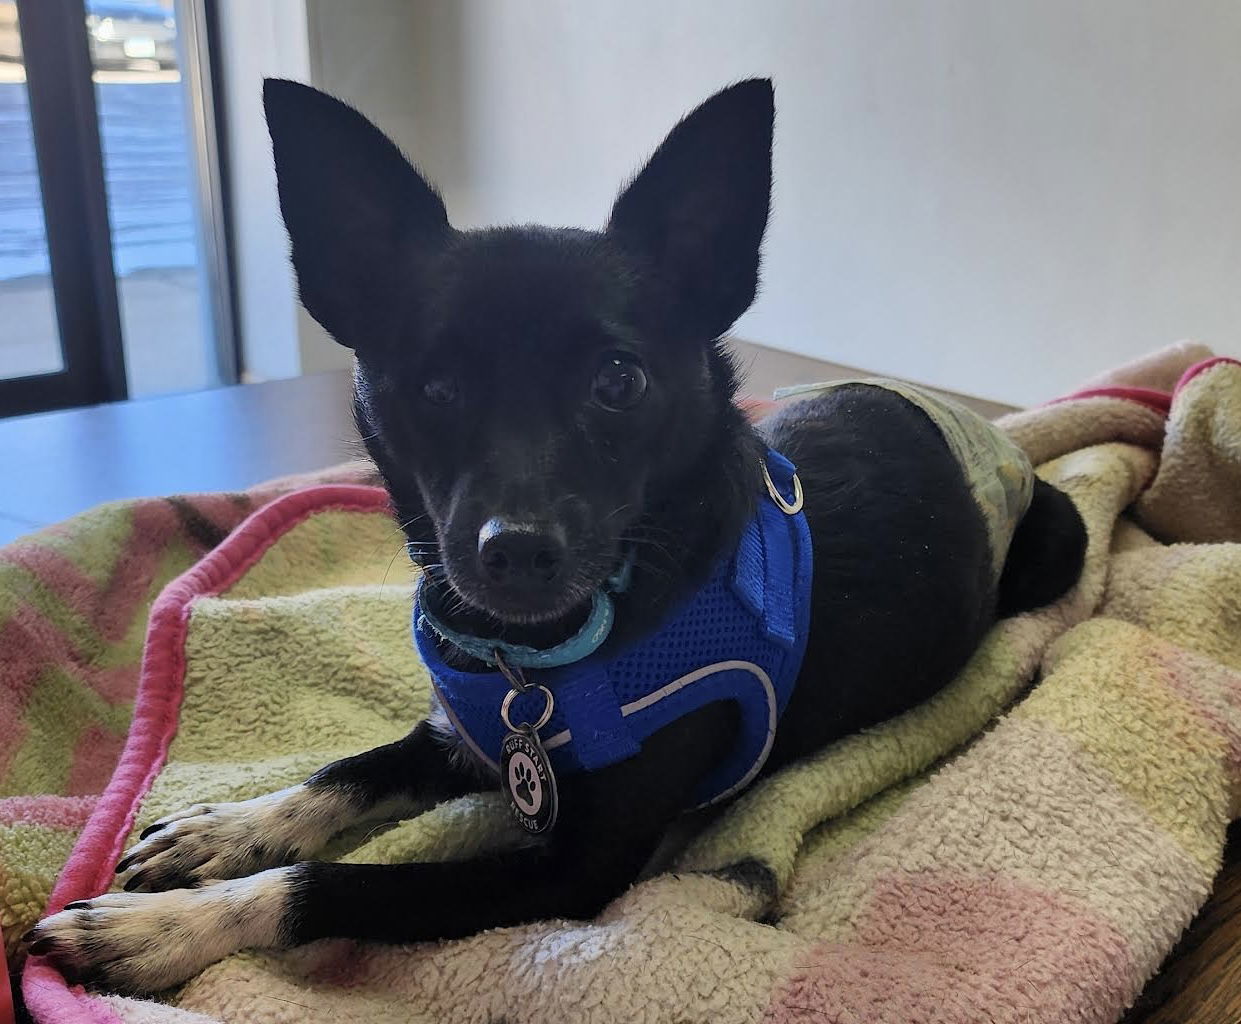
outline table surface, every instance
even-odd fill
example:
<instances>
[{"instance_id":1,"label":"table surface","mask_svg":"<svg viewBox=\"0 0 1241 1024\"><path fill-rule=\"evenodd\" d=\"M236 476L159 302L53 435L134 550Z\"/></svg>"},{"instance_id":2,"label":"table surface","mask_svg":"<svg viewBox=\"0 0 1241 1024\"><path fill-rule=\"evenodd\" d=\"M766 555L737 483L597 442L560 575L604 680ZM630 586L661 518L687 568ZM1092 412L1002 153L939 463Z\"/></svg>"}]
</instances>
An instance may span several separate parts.
<instances>
[{"instance_id":1,"label":"table surface","mask_svg":"<svg viewBox=\"0 0 1241 1024\"><path fill-rule=\"evenodd\" d=\"M57 522L102 502L125 498L245 488L270 478L322 468L345 461L361 452L349 401L350 373L338 372L0 420L0 545L39 527Z\"/></svg>"}]
</instances>

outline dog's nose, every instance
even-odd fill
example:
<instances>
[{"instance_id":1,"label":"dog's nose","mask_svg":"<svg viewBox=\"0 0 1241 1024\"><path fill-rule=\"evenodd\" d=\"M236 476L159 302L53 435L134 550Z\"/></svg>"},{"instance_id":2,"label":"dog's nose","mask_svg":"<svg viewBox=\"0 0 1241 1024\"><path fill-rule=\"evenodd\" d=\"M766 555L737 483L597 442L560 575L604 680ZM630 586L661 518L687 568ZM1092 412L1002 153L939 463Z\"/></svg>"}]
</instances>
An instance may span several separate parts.
<instances>
[{"instance_id":1,"label":"dog's nose","mask_svg":"<svg viewBox=\"0 0 1241 1024\"><path fill-rule=\"evenodd\" d=\"M559 575L565 559L566 545L562 531L554 527L517 522L494 517L484 523L478 534L478 554L483 571L492 582L525 586L538 586L553 582Z\"/></svg>"}]
</instances>

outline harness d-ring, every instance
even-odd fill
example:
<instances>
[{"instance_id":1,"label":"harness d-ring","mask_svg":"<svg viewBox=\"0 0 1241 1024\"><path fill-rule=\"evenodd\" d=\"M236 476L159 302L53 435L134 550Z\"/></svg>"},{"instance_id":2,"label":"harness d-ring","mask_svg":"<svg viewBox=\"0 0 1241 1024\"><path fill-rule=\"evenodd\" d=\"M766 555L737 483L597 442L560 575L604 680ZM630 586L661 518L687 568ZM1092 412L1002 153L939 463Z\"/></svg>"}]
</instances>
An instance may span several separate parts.
<instances>
[{"instance_id":1,"label":"harness d-ring","mask_svg":"<svg viewBox=\"0 0 1241 1024\"><path fill-rule=\"evenodd\" d=\"M803 490L798 476L795 472L792 477L794 492L794 498L792 503L788 502L778 490L772 480L765 460L759 460L768 493L779 508L787 515L795 515L802 510L804 502Z\"/></svg>"},{"instance_id":2,"label":"harness d-ring","mask_svg":"<svg viewBox=\"0 0 1241 1024\"><path fill-rule=\"evenodd\" d=\"M545 685L537 684L524 691L512 689L507 693L501 705L500 716L505 726L512 732L520 732L527 728L532 730L536 733L546 725L552 716L554 708L554 698L552 693ZM525 723L519 728L512 723L509 716L513 699L524 692L531 692L536 690L542 692L546 699L545 708L535 723Z\"/></svg>"}]
</instances>

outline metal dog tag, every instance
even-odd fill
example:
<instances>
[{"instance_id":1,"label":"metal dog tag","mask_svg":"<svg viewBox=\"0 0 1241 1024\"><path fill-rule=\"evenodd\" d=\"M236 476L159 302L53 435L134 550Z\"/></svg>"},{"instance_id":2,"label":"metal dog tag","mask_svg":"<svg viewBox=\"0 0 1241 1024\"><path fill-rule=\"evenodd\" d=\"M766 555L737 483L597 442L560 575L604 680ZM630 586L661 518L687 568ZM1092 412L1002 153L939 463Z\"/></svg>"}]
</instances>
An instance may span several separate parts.
<instances>
[{"instance_id":1,"label":"metal dog tag","mask_svg":"<svg viewBox=\"0 0 1241 1024\"><path fill-rule=\"evenodd\" d=\"M495 663L512 688L501 703L500 717L508 732L502 743L500 764L502 783L515 818L527 832L537 835L549 830L556 822L558 810L558 790L550 761L537 733L551 720L555 703L553 693L545 686L527 681L519 667L511 666L499 649L494 654ZM535 691L540 692L546 701L537 721L515 724L509 715L515 698Z\"/></svg>"},{"instance_id":2,"label":"metal dog tag","mask_svg":"<svg viewBox=\"0 0 1241 1024\"><path fill-rule=\"evenodd\" d=\"M530 834L540 834L552 828L556 821L558 809L558 795L556 781L550 762L532 726L526 725L504 737L501 750L501 774L512 812L519 824Z\"/></svg>"}]
</instances>

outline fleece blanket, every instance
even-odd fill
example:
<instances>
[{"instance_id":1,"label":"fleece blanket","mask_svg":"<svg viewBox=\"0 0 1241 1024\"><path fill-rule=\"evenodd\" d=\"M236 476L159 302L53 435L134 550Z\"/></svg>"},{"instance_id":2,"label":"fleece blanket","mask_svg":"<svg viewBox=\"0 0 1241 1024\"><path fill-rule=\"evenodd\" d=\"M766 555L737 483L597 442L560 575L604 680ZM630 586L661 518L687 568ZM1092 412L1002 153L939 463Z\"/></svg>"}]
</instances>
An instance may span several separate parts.
<instances>
[{"instance_id":1,"label":"fleece blanket","mask_svg":"<svg viewBox=\"0 0 1241 1024\"><path fill-rule=\"evenodd\" d=\"M390 948L332 940L285 953L244 953L214 966L159 1001L130 1000L73 989L41 958L24 964L23 995L36 1022L591 1021L1114 1021L1133 1000L1208 894L1228 826L1241 802L1241 364L1186 345L1120 371L1072 397L1001 421L1046 478L1072 495L1090 530L1082 581L1057 605L998 623L959 678L927 704L769 778L711 817L689 820L644 878L591 922L553 921L485 933L459 942ZM120 852L148 822L191 801L240 799L291 783L332 758L395 738L427 708L427 680L406 639L411 574L381 492L352 480L231 499L197 499L156 515L144 504L110 511L130 520L105 536L76 521L4 554L4 734L0 811L0 913L7 944L40 913L105 890ZM362 861L461 857L511 842L515 834L497 794L456 800L408 823L342 839L331 855ZM138 690L129 715L143 609L154 598ZM218 534L263 498L272 498L217 544ZM160 583L204 553L155 598ZM154 525L134 528L140 510Z\"/></svg>"}]
</instances>

